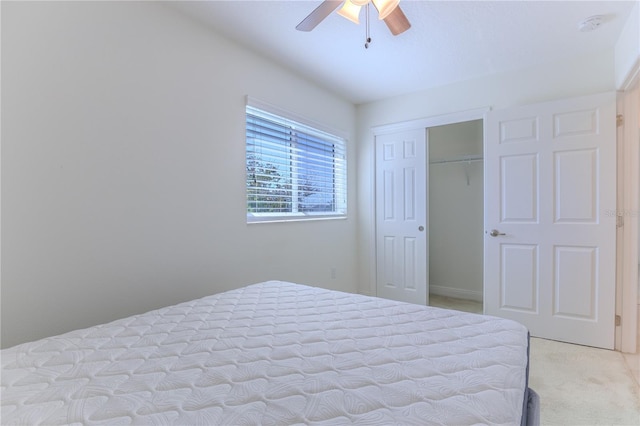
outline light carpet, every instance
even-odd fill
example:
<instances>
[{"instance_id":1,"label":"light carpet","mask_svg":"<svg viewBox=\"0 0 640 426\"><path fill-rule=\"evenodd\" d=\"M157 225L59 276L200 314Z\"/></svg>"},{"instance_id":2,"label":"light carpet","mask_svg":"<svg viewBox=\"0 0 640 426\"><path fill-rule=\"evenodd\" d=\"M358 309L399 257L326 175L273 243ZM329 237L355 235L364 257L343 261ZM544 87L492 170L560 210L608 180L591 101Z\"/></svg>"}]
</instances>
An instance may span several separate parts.
<instances>
[{"instance_id":1,"label":"light carpet","mask_svg":"<svg viewBox=\"0 0 640 426\"><path fill-rule=\"evenodd\" d=\"M640 391L621 353L617 352L535 338L532 338L530 352L530 387L540 395L541 417L541 425L640 425Z\"/></svg>"},{"instance_id":2,"label":"light carpet","mask_svg":"<svg viewBox=\"0 0 640 426\"><path fill-rule=\"evenodd\" d=\"M640 425L640 387L634 375L638 370L628 364L638 362L638 357L626 356L618 352L570 344L532 337L530 351L530 385L540 396L540 417L542 426L555 426ZM430 295L430 305L446 308L478 313L482 313L482 303Z\"/></svg>"}]
</instances>

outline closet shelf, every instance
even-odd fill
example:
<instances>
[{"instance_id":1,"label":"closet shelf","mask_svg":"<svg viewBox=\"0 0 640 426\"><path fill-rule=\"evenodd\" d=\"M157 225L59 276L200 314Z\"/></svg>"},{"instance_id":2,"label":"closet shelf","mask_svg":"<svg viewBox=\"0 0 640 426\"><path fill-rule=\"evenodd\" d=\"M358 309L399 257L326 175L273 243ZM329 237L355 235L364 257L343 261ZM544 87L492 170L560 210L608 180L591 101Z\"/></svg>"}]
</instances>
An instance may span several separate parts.
<instances>
[{"instance_id":1,"label":"closet shelf","mask_svg":"<svg viewBox=\"0 0 640 426\"><path fill-rule=\"evenodd\" d=\"M454 157L446 159L435 159L428 164L435 164L458 163L468 163L472 162L483 161L483 157L480 155L473 155L469 156L464 156Z\"/></svg>"}]
</instances>

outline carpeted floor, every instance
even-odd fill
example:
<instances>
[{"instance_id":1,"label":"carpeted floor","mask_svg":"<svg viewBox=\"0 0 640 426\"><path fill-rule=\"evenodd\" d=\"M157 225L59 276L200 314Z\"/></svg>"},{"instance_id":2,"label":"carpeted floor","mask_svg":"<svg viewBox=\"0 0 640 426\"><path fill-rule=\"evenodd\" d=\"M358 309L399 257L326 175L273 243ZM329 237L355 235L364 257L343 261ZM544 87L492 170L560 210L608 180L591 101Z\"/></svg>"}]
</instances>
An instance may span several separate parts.
<instances>
[{"instance_id":1,"label":"carpeted floor","mask_svg":"<svg viewBox=\"0 0 640 426\"><path fill-rule=\"evenodd\" d=\"M618 352L593 348L536 338L532 338L530 352L530 387L539 394L541 408L540 417L542 426L640 425L640 388L638 376L638 363L640 359L637 355L624 355ZM469 312L482 313L482 303L455 299L430 294L430 305Z\"/></svg>"},{"instance_id":2,"label":"carpeted floor","mask_svg":"<svg viewBox=\"0 0 640 426\"><path fill-rule=\"evenodd\" d=\"M540 395L541 415L541 425L640 425L640 390L622 354L617 352L535 338L532 338L530 352L530 387Z\"/></svg>"}]
</instances>

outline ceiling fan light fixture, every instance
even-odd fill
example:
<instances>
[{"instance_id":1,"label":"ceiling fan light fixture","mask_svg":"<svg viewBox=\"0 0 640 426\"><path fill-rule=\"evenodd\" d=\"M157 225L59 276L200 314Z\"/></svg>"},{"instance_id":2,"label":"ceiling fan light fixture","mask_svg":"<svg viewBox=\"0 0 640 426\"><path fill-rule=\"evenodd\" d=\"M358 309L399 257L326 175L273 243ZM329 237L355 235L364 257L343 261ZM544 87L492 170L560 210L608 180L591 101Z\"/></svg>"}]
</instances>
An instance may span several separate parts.
<instances>
[{"instance_id":1,"label":"ceiling fan light fixture","mask_svg":"<svg viewBox=\"0 0 640 426\"><path fill-rule=\"evenodd\" d=\"M360 11L362 6L357 4L354 0L345 0L344 5L337 12L338 14L351 21L359 25L359 17Z\"/></svg>"},{"instance_id":2,"label":"ceiling fan light fixture","mask_svg":"<svg viewBox=\"0 0 640 426\"><path fill-rule=\"evenodd\" d=\"M378 11L378 16L381 21L388 17L399 4L400 0L371 0Z\"/></svg>"},{"instance_id":3,"label":"ceiling fan light fixture","mask_svg":"<svg viewBox=\"0 0 640 426\"><path fill-rule=\"evenodd\" d=\"M347 19L358 24L360 11L363 5L367 6L366 20L367 22L367 40L369 40L368 27L369 29L369 5L372 1L374 6L378 12L379 18L385 22L392 35L396 36L409 29L411 25L399 5L400 0L324 0L318 6L295 27L298 31L308 32L312 30L327 17L339 8L338 13Z\"/></svg>"}]
</instances>

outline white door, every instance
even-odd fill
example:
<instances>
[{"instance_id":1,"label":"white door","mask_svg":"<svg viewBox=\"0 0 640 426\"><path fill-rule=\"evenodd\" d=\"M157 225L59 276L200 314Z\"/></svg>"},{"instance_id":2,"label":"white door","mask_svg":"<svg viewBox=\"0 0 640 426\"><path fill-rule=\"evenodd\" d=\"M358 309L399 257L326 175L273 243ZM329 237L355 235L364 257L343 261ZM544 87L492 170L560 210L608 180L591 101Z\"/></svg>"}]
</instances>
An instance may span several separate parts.
<instances>
[{"instance_id":1,"label":"white door","mask_svg":"<svg viewBox=\"0 0 640 426\"><path fill-rule=\"evenodd\" d=\"M427 246L428 230L426 219L427 206L426 195L426 128L376 136L376 266L377 296L402 301L424 305L428 304L427 278L428 260Z\"/></svg>"},{"instance_id":2,"label":"white door","mask_svg":"<svg viewBox=\"0 0 640 426\"><path fill-rule=\"evenodd\" d=\"M615 329L616 179L616 96L612 93L557 101L488 112L485 123L485 230L484 305L485 313L516 320L527 326L533 336L598 347L613 349Z\"/></svg>"}]
</instances>

